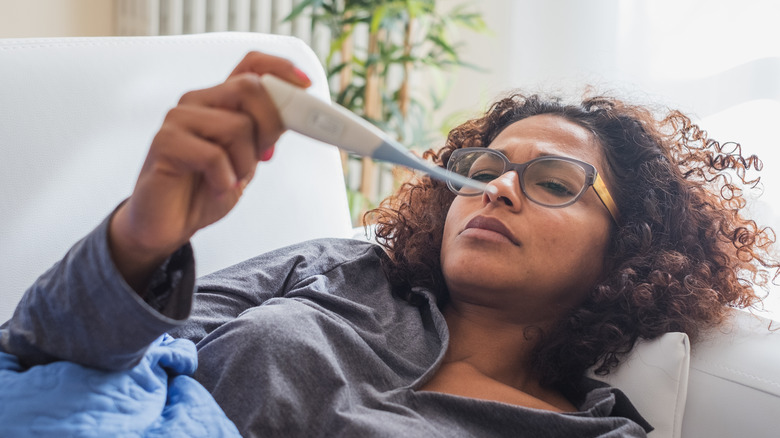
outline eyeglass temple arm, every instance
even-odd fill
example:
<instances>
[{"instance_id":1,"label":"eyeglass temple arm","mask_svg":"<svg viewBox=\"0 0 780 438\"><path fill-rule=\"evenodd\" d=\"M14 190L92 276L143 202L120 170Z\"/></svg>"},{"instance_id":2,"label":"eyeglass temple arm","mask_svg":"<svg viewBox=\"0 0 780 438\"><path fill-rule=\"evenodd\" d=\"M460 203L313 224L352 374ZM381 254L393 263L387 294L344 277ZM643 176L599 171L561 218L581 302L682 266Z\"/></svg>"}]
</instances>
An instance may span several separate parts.
<instances>
[{"instance_id":1,"label":"eyeglass temple arm","mask_svg":"<svg viewBox=\"0 0 780 438\"><path fill-rule=\"evenodd\" d=\"M598 173L597 172L595 179L593 183L593 187L603 204L607 208L616 224L620 224L620 214L616 204L613 199L606 186Z\"/></svg>"}]
</instances>

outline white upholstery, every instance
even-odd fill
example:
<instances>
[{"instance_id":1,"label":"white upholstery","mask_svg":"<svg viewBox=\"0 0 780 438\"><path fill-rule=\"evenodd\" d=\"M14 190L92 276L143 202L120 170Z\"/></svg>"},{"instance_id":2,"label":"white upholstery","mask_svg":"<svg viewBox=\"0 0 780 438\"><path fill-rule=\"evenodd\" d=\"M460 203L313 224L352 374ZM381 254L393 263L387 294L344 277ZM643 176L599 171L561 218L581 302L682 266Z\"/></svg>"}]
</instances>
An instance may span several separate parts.
<instances>
[{"instance_id":1,"label":"white upholstery","mask_svg":"<svg viewBox=\"0 0 780 438\"><path fill-rule=\"evenodd\" d=\"M167 112L185 91L216 85L222 81L249 50L259 50L291 58L314 81L311 91L324 99L330 99L325 74L315 54L299 39L272 35L227 33L172 37L25 39L0 41L0 187L0 276L3 290L0 305L0 321L6 321L27 286L63 254L77 240L97 225L131 191L151 140ZM204 274L274 248L309 238L332 236L348 237L352 235L339 154L335 148L289 133L279 142L274 159L259 166L257 176L235 210L226 219L199 233L194 241L199 274Z\"/></svg>"},{"instance_id":2,"label":"white upholstery","mask_svg":"<svg viewBox=\"0 0 780 438\"><path fill-rule=\"evenodd\" d=\"M104 218L130 192L147 149L167 110L175 105L182 91L219 84L248 50L254 49L289 57L315 81L311 91L326 100L329 96L324 73L314 54L300 40L278 36L230 33L167 37L95 38L0 40L0 268L0 321L6 320L26 287L44 270L63 255L70 245ZM767 437L780 435L780 334L766 330L769 320L759 320L744 312L734 312L734 321L690 347L686 336L675 332L639 345L626 363L608 380L628 393L635 405L658 428L650 437ZM271 163L263 163L238 207L224 220L201 233L194 242L200 275L273 248L314 237L352 236L339 157L335 149L293 134L285 134Z\"/></svg>"},{"instance_id":3,"label":"white upholstery","mask_svg":"<svg viewBox=\"0 0 780 438\"><path fill-rule=\"evenodd\" d=\"M681 333L669 333L655 340L640 342L617 371L603 378L594 376L623 390L640 412L656 429L650 434L650 438L667 437L777 437L780 433L780 332L772 331L780 328L780 323L739 310L733 310L729 320L724 325L705 333L697 343L689 346L688 337Z\"/></svg>"},{"instance_id":4,"label":"white upholstery","mask_svg":"<svg viewBox=\"0 0 780 438\"><path fill-rule=\"evenodd\" d=\"M640 413L655 428L650 437L679 437L682 427L687 390L690 356L689 337L683 333L668 333L652 341L640 341L631 354L617 370L604 377L591 375L591 377L605 381L625 392Z\"/></svg>"},{"instance_id":5,"label":"white upholstery","mask_svg":"<svg viewBox=\"0 0 780 438\"><path fill-rule=\"evenodd\" d=\"M735 310L733 319L725 326L708 334L699 342L692 344L687 396L682 432L682 437L780 437L780 331L780 323Z\"/></svg>"}]
</instances>

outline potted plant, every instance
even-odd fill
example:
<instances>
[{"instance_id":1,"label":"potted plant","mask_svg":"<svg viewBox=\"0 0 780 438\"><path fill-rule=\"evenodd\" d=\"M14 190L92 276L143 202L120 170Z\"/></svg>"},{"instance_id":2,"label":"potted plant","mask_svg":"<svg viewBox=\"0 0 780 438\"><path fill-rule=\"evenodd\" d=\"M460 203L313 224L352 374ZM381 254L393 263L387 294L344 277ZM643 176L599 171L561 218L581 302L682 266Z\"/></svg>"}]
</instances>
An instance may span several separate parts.
<instances>
[{"instance_id":1,"label":"potted plant","mask_svg":"<svg viewBox=\"0 0 780 438\"><path fill-rule=\"evenodd\" d=\"M462 28L483 33L486 27L481 15L462 4L444 13L437 9L436 0L302 0L286 19L292 20L305 13L312 16L312 27L325 26L330 32L332 42L323 62L330 81L334 101L356 113L396 137L402 143L414 149L427 149L437 131L433 126L432 115L440 106L447 89L446 76L455 68L467 65L461 57L454 37ZM370 159L345 155L344 159L350 205L354 223L359 223L364 210L375 207L380 199L389 193L403 176L393 175L389 169L375 163Z\"/></svg>"}]
</instances>

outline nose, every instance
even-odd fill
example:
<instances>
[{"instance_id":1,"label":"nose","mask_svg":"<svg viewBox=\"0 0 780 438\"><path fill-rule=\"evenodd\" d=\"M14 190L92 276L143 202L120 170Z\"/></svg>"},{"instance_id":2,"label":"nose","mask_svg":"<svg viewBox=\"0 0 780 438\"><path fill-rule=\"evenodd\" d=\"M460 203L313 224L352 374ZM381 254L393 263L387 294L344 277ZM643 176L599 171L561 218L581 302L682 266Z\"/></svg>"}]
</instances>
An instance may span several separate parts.
<instances>
[{"instance_id":1,"label":"nose","mask_svg":"<svg viewBox=\"0 0 780 438\"><path fill-rule=\"evenodd\" d=\"M494 202L501 202L505 205L513 209L519 209L521 204L521 199L522 195L518 173L514 171L509 171L487 184L494 189L485 190L482 196L483 203L488 204Z\"/></svg>"}]
</instances>

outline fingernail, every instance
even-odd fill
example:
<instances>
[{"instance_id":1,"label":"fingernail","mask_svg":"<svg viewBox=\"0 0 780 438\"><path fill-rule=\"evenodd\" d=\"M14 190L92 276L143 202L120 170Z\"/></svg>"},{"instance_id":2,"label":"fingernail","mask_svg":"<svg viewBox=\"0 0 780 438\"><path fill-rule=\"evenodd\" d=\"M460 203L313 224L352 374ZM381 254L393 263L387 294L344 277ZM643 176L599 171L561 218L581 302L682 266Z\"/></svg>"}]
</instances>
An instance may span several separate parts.
<instances>
[{"instance_id":1,"label":"fingernail","mask_svg":"<svg viewBox=\"0 0 780 438\"><path fill-rule=\"evenodd\" d=\"M263 151L260 160L263 161L269 161L272 157L274 153L274 149L275 149L272 145L271 147Z\"/></svg>"},{"instance_id":2,"label":"fingernail","mask_svg":"<svg viewBox=\"0 0 780 438\"><path fill-rule=\"evenodd\" d=\"M299 80L303 83L309 85L311 84L311 81L309 77L301 70L296 67L294 69L294 73Z\"/></svg>"}]
</instances>

